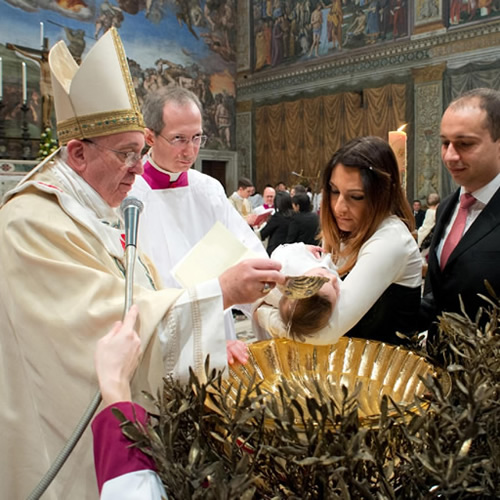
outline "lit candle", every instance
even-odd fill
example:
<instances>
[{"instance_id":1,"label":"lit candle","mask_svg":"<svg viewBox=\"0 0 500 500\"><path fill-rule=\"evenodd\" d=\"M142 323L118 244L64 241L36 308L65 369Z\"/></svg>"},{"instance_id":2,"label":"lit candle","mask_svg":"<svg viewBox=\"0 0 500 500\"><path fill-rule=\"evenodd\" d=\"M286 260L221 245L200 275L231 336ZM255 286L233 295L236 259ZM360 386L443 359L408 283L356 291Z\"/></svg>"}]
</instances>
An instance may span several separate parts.
<instances>
[{"instance_id":1,"label":"lit candle","mask_svg":"<svg viewBox=\"0 0 500 500\"><path fill-rule=\"evenodd\" d=\"M397 131L390 131L388 135L388 140L389 144L393 150L397 161L400 173L402 185L406 189L406 178L407 156L407 134L403 130L406 126L406 124L400 127L399 127Z\"/></svg>"},{"instance_id":2,"label":"lit candle","mask_svg":"<svg viewBox=\"0 0 500 500\"><path fill-rule=\"evenodd\" d=\"M40 44L42 51L44 47L44 26L43 22L40 22Z\"/></svg>"},{"instance_id":3,"label":"lit candle","mask_svg":"<svg viewBox=\"0 0 500 500\"><path fill-rule=\"evenodd\" d=\"M3 72L2 59L0 56L0 101L4 100L3 99Z\"/></svg>"},{"instance_id":4,"label":"lit candle","mask_svg":"<svg viewBox=\"0 0 500 500\"><path fill-rule=\"evenodd\" d=\"M22 105L26 104L27 100L27 80L26 67L26 63L22 61Z\"/></svg>"}]
</instances>

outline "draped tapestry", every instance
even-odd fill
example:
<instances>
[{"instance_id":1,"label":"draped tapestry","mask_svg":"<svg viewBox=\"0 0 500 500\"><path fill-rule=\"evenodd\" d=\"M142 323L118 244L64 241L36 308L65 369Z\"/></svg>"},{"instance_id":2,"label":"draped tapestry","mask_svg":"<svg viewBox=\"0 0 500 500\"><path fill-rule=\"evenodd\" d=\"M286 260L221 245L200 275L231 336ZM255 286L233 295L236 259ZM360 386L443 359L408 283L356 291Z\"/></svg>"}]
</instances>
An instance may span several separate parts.
<instances>
[{"instance_id":1,"label":"draped tapestry","mask_svg":"<svg viewBox=\"0 0 500 500\"><path fill-rule=\"evenodd\" d=\"M314 191L318 190L320 186L319 177L323 168L336 150L347 141L355 137L365 135L377 135L387 140L388 132L410 121L410 111L407 99L408 86L404 84L389 84L381 87L367 89L357 92L347 92L258 106L255 111L256 184L259 189L269 183L273 185L282 180L289 185L298 184L301 178L296 176L292 172L298 173L308 180Z\"/></svg>"}]
</instances>

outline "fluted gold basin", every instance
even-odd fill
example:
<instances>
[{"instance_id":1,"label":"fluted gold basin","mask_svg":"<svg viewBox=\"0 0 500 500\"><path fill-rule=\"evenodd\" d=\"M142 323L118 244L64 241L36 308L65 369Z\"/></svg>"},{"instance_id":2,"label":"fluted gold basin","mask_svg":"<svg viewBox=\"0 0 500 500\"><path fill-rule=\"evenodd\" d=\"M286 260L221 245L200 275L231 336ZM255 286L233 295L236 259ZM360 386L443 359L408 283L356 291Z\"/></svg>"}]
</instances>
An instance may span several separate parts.
<instances>
[{"instance_id":1,"label":"fluted gold basin","mask_svg":"<svg viewBox=\"0 0 500 500\"><path fill-rule=\"evenodd\" d=\"M360 418L368 422L377 418L380 412L381 397L385 394L401 408L415 410L424 403L415 404L415 396L422 396L427 389L421 379L437 373L435 367L422 357L404 348L390 345L375 341L342 337L336 344L323 346L299 343L286 339L277 339L249 344L250 358L246 365L234 364L230 369L230 376L227 382L230 388L229 397L236 400L238 387L247 388L253 380L259 383L262 392L277 396L284 379L289 389L288 393L299 402L307 414L306 396L318 399L331 398L339 405L343 398L342 386L346 387L350 395L357 391ZM393 404L391 410L395 413Z\"/></svg>"}]
</instances>

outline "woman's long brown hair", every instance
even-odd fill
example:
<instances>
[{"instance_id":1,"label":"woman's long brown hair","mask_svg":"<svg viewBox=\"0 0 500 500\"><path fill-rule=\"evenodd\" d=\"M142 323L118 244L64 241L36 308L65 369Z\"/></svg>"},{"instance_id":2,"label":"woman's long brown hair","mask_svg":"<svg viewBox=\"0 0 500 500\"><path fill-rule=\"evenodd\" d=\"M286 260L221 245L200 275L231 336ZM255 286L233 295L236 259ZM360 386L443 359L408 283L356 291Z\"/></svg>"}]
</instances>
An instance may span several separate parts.
<instances>
[{"instance_id":1,"label":"woman's long brown hair","mask_svg":"<svg viewBox=\"0 0 500 500\"><path fill-rule=\"evenodd\" d=\"M413 214L401 185L397 161L391 147L388 143L379 137L367 136L351 140L335 153L323 172L322 187L322 198L320 214L323 244L325 251L332 253L333 262L342 262L339 272L341 278L355 266L360 248L374 233L384 219L391 215L396 215L404 222L410 231L414 231L415 225ZM335 167L340 164L348 168L355 168L360 171L366 203L366 212L357 232L347 234L340 230L330 205L330 178Z\"/></svg>"}]
</instances>

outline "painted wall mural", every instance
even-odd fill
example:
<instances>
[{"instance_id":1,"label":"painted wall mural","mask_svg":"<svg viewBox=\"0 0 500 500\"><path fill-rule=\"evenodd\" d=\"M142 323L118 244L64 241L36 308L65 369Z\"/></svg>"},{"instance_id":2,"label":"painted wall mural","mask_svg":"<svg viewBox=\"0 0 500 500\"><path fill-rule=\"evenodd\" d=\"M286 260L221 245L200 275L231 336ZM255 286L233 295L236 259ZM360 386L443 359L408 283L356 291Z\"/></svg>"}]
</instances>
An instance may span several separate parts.
<instances>
[{"instance_id":1,"label":"painted wall mural","mask_svg":"<svg viewBox=\"0 0 500 500\"><path fill-rule=\"evenodd\" d=\"M409 36L409 16L407 0L333 0L329 3L321 0L253 0L254 46L254 71L277 66L286 62L306 61L310 59L339 53L348 50Z\"/></svg>"},{"instance_id":2,"label":"painted wall mural","mask_svg":"<svg viewBox=\"0 0 500 500\"><path fill-rule=\"evenodd\" d=\"M345 53L352 49L357 49L406 38L412 33L413 26L424 26L433 23L441 23L445 27L480 21L500 15L500 0L300 0L252 0L252 10L253 34L252 38L253 68L255 72L297 62L304 62L317 58ZM448 20L443 19L445 13L449 13Z\"/></svg>"},{"instance_id":3,"label":"painted wall mural","mask_svg":"<svg viewBox=\"0 0 500 500\"><path fill-rule=\"evenodd\" d=\"M450 26L468 23L481 20L500 15L500 0L449 0L449 22Z\"/></svg>"},{"instance_id":4,"label":"painted wall mural","mask_svg":"<svg viewBox=\"0 0 500 500\"><path fill-rule=\"evenodd\" d=\"M111 26L117 27L124 44L139 100L143 101L147 93L163 86L178 85L190 89L198 95L204 105L204 128L209 138L208 149L235 149L236 0L0 0L0 41L1 75L0 135L8 139L28 134L30 138L38 139L44 128L53 125L51 86L47 58L49 48L59 40L64 40L77 61L81 59L98 38ZM23 95L23 61L25 65L26 96Z\"/></svg>"}]
</instances>

